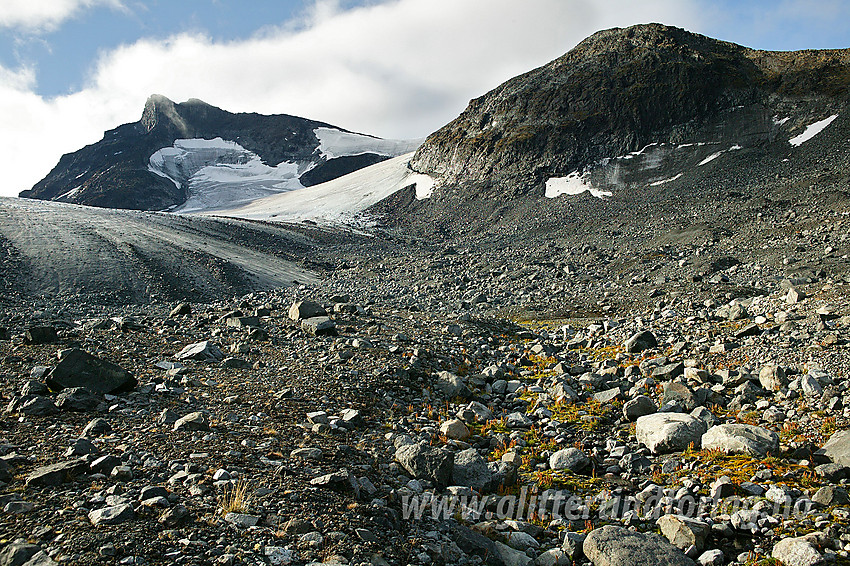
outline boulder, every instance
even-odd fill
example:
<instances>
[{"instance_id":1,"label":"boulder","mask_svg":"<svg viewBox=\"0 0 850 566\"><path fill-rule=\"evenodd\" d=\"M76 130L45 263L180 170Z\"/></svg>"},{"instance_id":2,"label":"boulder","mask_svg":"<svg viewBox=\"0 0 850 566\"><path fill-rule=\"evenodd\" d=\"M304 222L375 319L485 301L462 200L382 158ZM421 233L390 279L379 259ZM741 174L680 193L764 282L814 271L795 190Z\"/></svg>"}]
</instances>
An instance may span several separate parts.
<instances>
[{"instance_id":1,"label":"boulder","mask_svg":"<svg viewBox=\"0 0 850 566\"><path fill-rule=\"evenodd\" d=\"M297 321L317 317L322 317L327 315L326 309L319 304L313 301L307 300L293 302L288 312L288 315L291 320Z\"/></svg>"},{"instance_id":2,"label":"boulder","mask_svg":"<svg viewBox=\"0 0 850 566\"><path fill-rule=\"evenodd\" d=\"M845 467L850 467L850 429L833 433L823 447L824 454L836 464Z\"/></svg>"},{"instance_id":3,"label":"boulder","mask_svg":"<svg viewBox=\"0 0 850 566\"><path fill-rule=\"evenodd\" d=\"M771 556L779 561L785 566L817 566L824 563L825 559L810 541L805 538L802 537L798 538L784 538L775 544L772 551Z\"/></svg>"},{"instance_id":4,"label":"boulder","mask_svg":"<svg viewBox=\"0 0 850 566\"><path fill-rule=\"evenodd\" d=\"M201 412L194 412L186 415L174 422L173 429L175 431L183 430L190 431L209 431L210 429L209 422L205 414Z\"/></svg>"},{"instance_id":5,"label":"boulder","mask_svg":"<svg viewBox=\"0 0 850 566\"><path fill-rule=\"evenodd\" d=\"M68 388L83 387L95 393L101 394L123 392L132 390L137 384L135 377L128 371L110 362L101 359L89 353L79 349L62 350L59 355L59 363L53 369L47 377L46 382L51 389L58 391Z\"/></svg>"},{"instance_id":6,"label":"boulder","mask_svg":"<svg viewBox=\"0 0 850 566\"><path fill-rule=\"evenodd\" d=\"M124 503L124 504L109 506L94 510L88 514L88 518L94 526L105 525L114 525L126 522L134 518L134 514L133 505Z\"/></svg>"},{"instance_id":7,"label":"boulder","mask_svg":"<svg viewBox=\"0 0 850 566\"><path fill-rule=\"evenodd\" d=\"M639 353L651 348L655 348L658 345L657 340L653 333L649 331L643 331L633 334L625 343L625 348L628 353Z\"/></svg>"},{"instance_id":8,"label":"boulder","mask_svg":"<svg viewBox=\"0 0 850 566\"><path fill-rule=\"evenodd\" d=\"M759 381L763 389L770 391L778 391L788 384L784 369L774 364L769 364L762 367L759 373Z\"/></svg>"},{"instance_id":9,"label":"boulder","mask_svg":"<svg viewBox=\"0 0 850 566\"><path fill-rule=\"evenodd\" d=\"M445 487L451 483L454 463L454 455L449 451L431 447L426 444L406 444L396 450L395 458L407 472L418 479L426 479L441 487Z\"/></svg>"},{"instance_id":10,"label":"boulder","mask_svg":"<svg viewBox=\"0 0 850 566\"><path fill-rule=\"evenodd\" d=\"M470 432L467 426L460 419L452 419L442 423L440 427L440 433L453 440L465 440L470 436Z\"/></svg>"},{"instance_id":11,"label":"boulder","mask_svg":"<svg viewBox=\"0 0 850 566\"><path fill-rule=\"evenodd\" d=\"M438 378L433 386L446 397L450 399L460 398L467 399L471 396L471 392L464 382L462 378L448 371L443 371L438 374Z\"/></svg>"},{"instance_id":12,"label":"boulder","mask_svg":"<svg viewBox=\"0 0 850 566\"><path fill-rule=\"evenodd\" d=\"M474 447L455 453L454 458L452 477L452 483L456 485L469 487L480 492L486 491L489 488L492 481L492 473L486 461L478 452Z\"/></svg>"},{"instance_id":13,"label":"boulder","mask_svg":"<svg viewBox=\"0 0 850 566\"><path fill-rule=\"evenodd\" d=\"M727 454L745 454L757 458L763 458L769 454L777 455L779 451L779 438L777 434L765 428L746 424L723 424L712 427L702 437L702 448L719 450Z\"/></svg>"},{"instance_id":14,"label":"boulder","mask_svg":"<svg viewBox=\"0 0 850 566\"><path fill-rule=\"evenodd\" d=\"M693 545L699 552L704 549L706 539L711 531L711 527L706 523L702 521L679 515L667 514L659 518L657 522L662 534L675 546L684 551Z\"/></svg>"},{"instance_id":15,"label":"boulder","mask_svg":"<svg viewBox=\"0 0 850 566\"><path fill-rule=\"evenodd\" d=\"M604 526L589 533L583 544L583 550L586 557L596 566L695 566L695 562L663 537L653 533L644 534L616 526Z\"/></svg>"},{"instance_id":16,"label":"boulder","mask_svg":"<svg viewBox=\"0 0 850 566\"><path fill-rule=\"evenodd\" d=\"M326 316L318 316L301 320L301 329L313 336L332 336L337 334L336 326L335 323Z\"/></svg>"},{"instance_id":17,"label":"boulder","mask_svg":"<svg viewBox=\"0 0 850 566\"><path fill-rule=\"evenodd\" d=\"M58 337L57 330L51 326L35 326L30 328L25 332L24 343L32 345L49 344L58 342Z\"/></svg>"},{"instance_id":18,"label":"boulder","mask_svg":"<svg viewBox=\"0 0 850 566\"><path fill-rule=\"evenodd\" d=\"M76 476L87 471L89 467L88 463L84 460L74 460L49 465L37 468L28 475L26 479L26 487L38 487L59 485L72 480Z\"/></svg>"},{"instance_id":19,"label":"boulder","mask_svg":"<svg viewBox=\"0 0 850 566\"><path fill-rule=\"evenodd\" d=\"M188 345L175 355L175 359L184 360L211 361L218 361L223 359L224 355L216 345L209 341L200 342Z\"/></svg>"},{"instance_id":20,"label":"boulder","mask_svg":"<svg viewBox=\"0 0 850 566\"><path fill-rule=\"evenodd\" d=\"M700 448L701 440L706 431L706 427L704 422L687 414L679 413L656 413L638 418L636 426L636 437L638 441L646 446L654 453L667 453L685 450L689 445L693 444L695 448Z\"/></svg>"},{"instance_id":21,"label":"boulder","mask_svg":"<svg viewBox=\"0 0 850 566\"><path fill-rule=\"evenodd\" d=\"M643 416L652 414L657 412L657 407L650 397L644 395L640 395L626 402L623 407L623 413L625 418L630 421L634 421Z\"/></svg>"},{"instance_id":22,"label":"boulder","mask_svg":"<svg viewBox=\"0 0 850 566\"><path fill-rule=\"evenodd\" d=\"M573 472L578 472L583 470L590 465L590 461L586 454L581 450L573 447L555 451L549 458L549 465L552 470L569 470Z\"/></svg>"},{"instance_id":23,"label":"boulder","mask_svg":"<svg viewBox=\"0 0 850 566\"><path fill-rule=\"evenodd\" d=\"M94 411L99 405L101 401L101 397L84 387L73 387L64 390L56 397L55 404L61 411L82 412Z\"/></svg>"}]
</instances>

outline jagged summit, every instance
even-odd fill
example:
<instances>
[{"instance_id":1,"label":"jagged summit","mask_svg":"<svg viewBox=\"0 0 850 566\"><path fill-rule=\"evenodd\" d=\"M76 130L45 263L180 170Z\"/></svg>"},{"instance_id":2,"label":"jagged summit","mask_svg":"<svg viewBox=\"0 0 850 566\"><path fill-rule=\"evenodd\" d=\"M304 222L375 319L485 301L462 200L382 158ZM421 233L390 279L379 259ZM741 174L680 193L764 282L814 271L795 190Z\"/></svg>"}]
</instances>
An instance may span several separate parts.
<instances>
[{"instance_id":1,"label":"jagged summit","mask_svg":"<svg viewBox=\"0 0 850 566\"><path fill-rule=\"evenodd\" d=\"M806 121L825 117L846 102L850 77L850 50L786 52L757 51L657 23L597 32L560 58L511 80L472 102L458 118L429 137L411 163L417 171L441 177L443 184L499 186L516 192L541 191L547 179L567 175L601 160L629 154L655 142L690 143L717 141L728 135L774 137L799 126ZM773 127L772 118L779 114L792 117L780 127ZM747 110L746 118L723 114L737 109Z\"/></svg>"},{"instance_id":2,"label":"jagged summit","mask_svg":"<svg viewBox=\"0 0 850 566\"><path fill-rule=\"evenodd\" d=\"M140 120L106 132L101 141L64 156L53 170L30 190L20 194L24 197L114 208L161 210L183 206L206 207L231 206L257 198L326 181L415 148L418 143L395 142L353 133L326 123L283 114L231 113L195 98L178 104L163 95L154 94L147 99Z\"/></svg>"}]
</instances>

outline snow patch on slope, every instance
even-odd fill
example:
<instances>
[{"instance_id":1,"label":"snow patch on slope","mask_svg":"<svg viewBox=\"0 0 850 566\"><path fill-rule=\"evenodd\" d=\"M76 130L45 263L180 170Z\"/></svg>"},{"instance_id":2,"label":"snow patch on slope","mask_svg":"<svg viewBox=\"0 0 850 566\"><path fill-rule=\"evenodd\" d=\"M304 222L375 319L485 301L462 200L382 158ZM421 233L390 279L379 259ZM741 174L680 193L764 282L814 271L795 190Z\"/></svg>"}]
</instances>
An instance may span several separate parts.
<instances>
[{"instance_id":1,"label":"snow patch on slope","mask_svg":"<svg viewBox=\"0 0 850 566\"><path fill-rule=\"evenodd\" d=\"M175 141L172 147L160 149L150 157L149 164L150 171L175 183L177 187L186 188L188 195L187 201L176 211L191 212L228 208L281 192L303 188L297 177L311 167L310 163L283 162L274 167L264 164L259 156L235 142L216 138L211 140L199 139L180 139Z\"/></svg>"},{"instance_id":2,"label":"snow patch on slope","mask_svg":"<svg viewBox=\"0 0 850 566\"><path fill-rule=\"evenodd\" d=\"M320 142L319 151L326 159L358 155L369 153L390 157L394 157L414 151L421 145L424 139L410 140L387 140L356 133L346 132L332 128L321 127L315 129L314 133Z\"/></svg>"},{"instance_id":3,"label":"snow patch on slope","mask_svg":"<svg viewBox=\"0 0 850 566\"><path fill-rule=\"evenodd\" d=\"M797 147L808 141L821 132L839 116L835 114L823 120L821 120L810 125L800 134L790 139L789 143L793 146Z\"/></svg>"},{"instance_id":4,"label":"snow patch on slope","mask_svg":"<svg viewBox=\"0 0 850 566\"><path fill-rule=\"evenodd\" d=\"M215 214L240 218L271 221L290 221L311 220L326 223L353 223L358 213L405 187L416 184L416 198L420 199L429 197L435 186L435 181L431 177L412 171L408 164L414 153L411 152L356 171L349 174L321 184L256 200L242 207L219 211Z\"/></svg>"},{"instance_id":5,"label":"snow patch on slope","mask_svg":"<svg viewBox=\"0 0 850 566\"><path fill-rule=\"evenodd\" d=\"M589 175L580 173L577 170L566 177L554 178L547 180L545 188L545 197L550 198L555 198L562 195L576 195L584 192L588 192L593 196L601 199L608 196L612 196L611 192L593 188L588 179Z\"/></svg>"}]
</instances>

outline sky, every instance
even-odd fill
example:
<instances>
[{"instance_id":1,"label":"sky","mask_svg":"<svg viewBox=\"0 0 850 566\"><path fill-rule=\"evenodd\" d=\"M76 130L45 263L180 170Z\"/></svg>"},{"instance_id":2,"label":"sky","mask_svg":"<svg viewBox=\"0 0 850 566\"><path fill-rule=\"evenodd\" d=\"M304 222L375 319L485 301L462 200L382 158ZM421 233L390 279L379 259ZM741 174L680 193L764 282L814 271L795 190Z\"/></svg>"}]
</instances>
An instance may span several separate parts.
<instances>
[{"instance_id":1,"label":"sky","mask_svg":"<svg viewBox=\"0 0 850 566\"><path fill-rule=\"evenodd\" d=\"M559 57L596 30L656 21L758 49L785 50L850 47L850 0L521 0L196 0L0 0L0 196L13 196L42 179L63 155L100 140L106 130L139 119L147 96L159 93L179 102L195 97L232 112L286 113L331 123L347 129L388 138L422 138L457 116L469 102L508 79Z\"/></svg>"}]
</instances>

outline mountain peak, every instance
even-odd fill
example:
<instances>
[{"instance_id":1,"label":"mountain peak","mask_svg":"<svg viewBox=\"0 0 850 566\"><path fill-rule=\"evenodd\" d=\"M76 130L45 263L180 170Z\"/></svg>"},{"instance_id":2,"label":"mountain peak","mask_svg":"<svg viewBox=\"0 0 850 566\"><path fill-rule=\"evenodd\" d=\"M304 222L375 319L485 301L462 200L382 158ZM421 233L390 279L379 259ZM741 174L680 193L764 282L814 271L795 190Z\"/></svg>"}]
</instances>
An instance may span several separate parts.
<instances>
[{"instance_id":1,"label":"mountain peak","mask_svg":"<svg viewBox=\"0 0 850 566\"><path fill-rule=\"evenodd\" d=\"M431 136L418 151L411 165L418 171L441 178L442 184L497 185L516 191L541 190L549 178L566 176L599 161L636 151L649 144L666 141L676 143L716 141L717 132L696 132L738 108L750 108L759 115L749 123L768 136L772 133L771 116L795 107L803 112L816 97L821 110L850 93L850 50L783 52L764 52L695 34L679 28L654 23L599 31L554 61L512 79L473 101L458 118Z\"/></svg>"},{"instance_id":2,"label":"mountain peak","mask_svg":"<svg viewBox=\"0 0 850 566\"><path fill-rule=\"evenodd\" d=\"M163 95L153 94L147 99L140 122L145 132L150 132L159 125L164 125L166 127L172 126L180 135L188 136L190 129L178 111L177 106L173 101Z\"/></svg>"}]
</instances>

